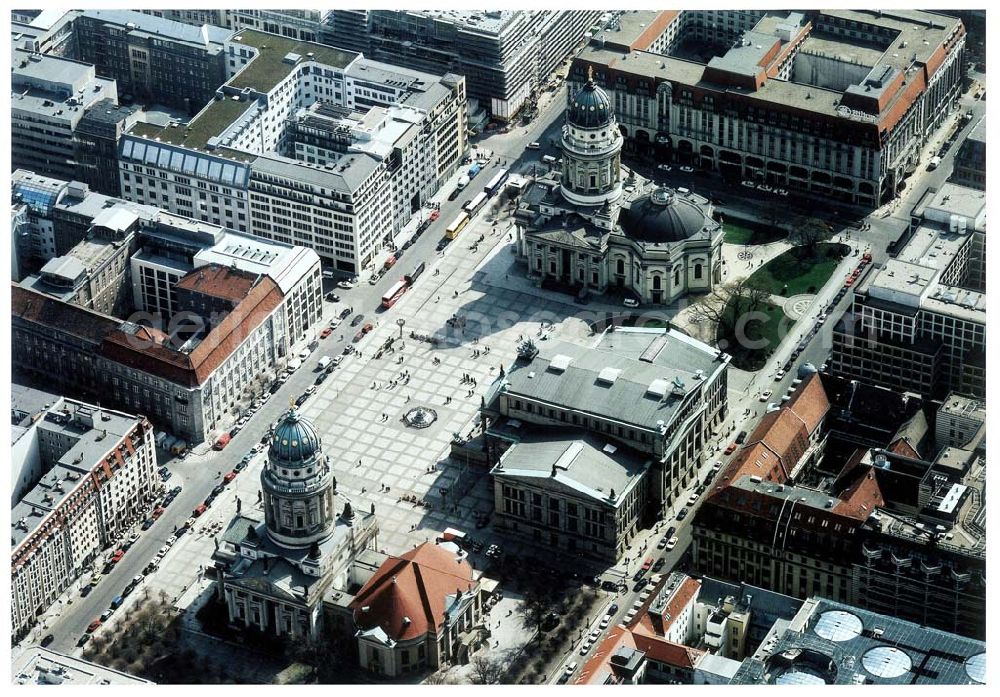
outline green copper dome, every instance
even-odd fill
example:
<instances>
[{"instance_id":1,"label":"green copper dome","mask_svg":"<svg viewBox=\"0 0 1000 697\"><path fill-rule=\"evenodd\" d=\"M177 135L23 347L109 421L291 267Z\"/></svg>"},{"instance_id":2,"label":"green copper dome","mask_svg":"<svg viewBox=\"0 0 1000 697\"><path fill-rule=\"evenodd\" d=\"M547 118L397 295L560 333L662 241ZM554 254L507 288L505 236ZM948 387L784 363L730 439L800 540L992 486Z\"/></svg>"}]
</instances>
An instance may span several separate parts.
<instances>
[{"instance_id":1,"label":"green copper dome","mask_svg":"<svg viewBox=\"0 0 1000 697\"><path fill-rule=\"evenodd\" d=\"M286 414L274 433L269 451L269 457L273 460L291 463L305 462L312 459L320 452L321 446L320 438L311 424L306 420L301 418L296 409L292 408Z\"/></svg>"}]
</instances>

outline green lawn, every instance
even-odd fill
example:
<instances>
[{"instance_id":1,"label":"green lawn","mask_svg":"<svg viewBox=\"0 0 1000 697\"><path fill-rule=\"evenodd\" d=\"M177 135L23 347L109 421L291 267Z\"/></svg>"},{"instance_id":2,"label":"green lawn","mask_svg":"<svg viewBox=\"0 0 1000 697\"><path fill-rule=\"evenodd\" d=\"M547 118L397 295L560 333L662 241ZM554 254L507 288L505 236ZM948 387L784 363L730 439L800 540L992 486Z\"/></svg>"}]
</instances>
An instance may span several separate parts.
<instances>
[{"instance_id":1,"label":"green lawn","mask_svg":"<svg viewBox=\"0 0 1000 697\"><path fill-rule=\"evenodd\" d=\"M845 246L834 243L821 243L810 248L794 247L769 262L759 269L751 276L751 280L760 284L774 294L788 297L804 293L815 293L825 284L835 270Z\"/></svg>"},{"instance_id":2,"label":"green lawn","mask_svg":"<svg viewBox=\"0 0 1000 697\"><path fill-rule=\"evenodd\" d=\"M765 244L783 239L787 236L787 231L783 228L771 226L735 218L731 218L723 220L724 243L742 245L754 245Z\"/></svg>"}]
</instances>

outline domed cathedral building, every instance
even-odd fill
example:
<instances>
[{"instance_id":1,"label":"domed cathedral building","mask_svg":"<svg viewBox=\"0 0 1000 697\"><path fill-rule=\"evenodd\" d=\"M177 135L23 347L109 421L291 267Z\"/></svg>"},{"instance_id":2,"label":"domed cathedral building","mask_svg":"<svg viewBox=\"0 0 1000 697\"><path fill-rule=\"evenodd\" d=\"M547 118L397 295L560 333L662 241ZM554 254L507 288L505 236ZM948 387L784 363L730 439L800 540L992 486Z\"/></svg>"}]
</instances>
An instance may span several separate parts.
<instances>
[{"instance_id":1,"label":"domed cathedral building","mask_svg":"<svg viewBox=\"0 0 1000 697\"><path fill-rule=\"evenodd\" d=\"M690 292L709 292L721 279L723 229L712 216L712 205L707 199L683 188L665 189L622 166L621 159L623 137L609 96L589 78L586 84L569 98L560 143L562 167L539 178L522 198L516 217L519 261L526 264L528 276L540 285L545 283L584 294L601 294L613 289L646 304L667 305Z\"/></svg>"},{"instance_id":2,"label":"domed cathedral building","mask_svg":"<svg viewBox=\"0 0 1000 697\"><path fill-rule=\"evenodd\" d=\"M334 587L346 587L350 564L359 553L377 546L378 529L374 509L369 512L355 511L349 501L338 501L336 477L315 428L292 407L271 434L266 464L261 471L259 499L255 504L237 499L237 513L222 536L216 539L215 568L219 598L225 602L231 624L281 636L317 638L323 627L323 600Z\"/></svg>"}]
</instances>

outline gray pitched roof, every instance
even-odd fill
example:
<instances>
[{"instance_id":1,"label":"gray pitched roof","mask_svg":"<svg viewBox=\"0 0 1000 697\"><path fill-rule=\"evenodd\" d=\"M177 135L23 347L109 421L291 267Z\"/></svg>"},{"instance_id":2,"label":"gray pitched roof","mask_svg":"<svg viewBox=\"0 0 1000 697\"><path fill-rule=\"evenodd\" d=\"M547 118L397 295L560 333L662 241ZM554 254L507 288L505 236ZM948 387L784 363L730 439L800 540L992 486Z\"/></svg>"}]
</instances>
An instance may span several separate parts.
<instances>
[{"instance_id":1,"label":"gray pitched roof","mask_svg":"<svg viewBox=\"0 0 1000 697\"><path fill-rule=\"evenodd\" d=\"M641 480L642 475L653 462L649 459L638 457L626 448L615 444L608 449L609 441L581 430L533 428L505 452L499 463L491 472L495 477L509 479L546 479L557 487L563 486L577 494L592 498L604 504L616 507L623 501L628 491ZM616 499L608 498L613 490Z\"/></svg>"},{"instance_id":2,"label":"gray pitched roof","mask_svg":"<svg viewBox=\"0 0 1000 697\"><path fill-rule=\"evenodd\" d=\"M658 422L670 423L682 401L671 393L677 378L685 395L700 387L695 371L701 370L707 379L720 364L712 348L672 329L667 332L620 328L604 335L595 348L560 341L546 342L543 351L531 361L515 363L506 376L506 393L567 407L649 429L658 429ZM551 365L553 359L561 355L570 358L567 367L562 371ZM667 383L665 393L661 396L650 391L657 380ZM602 370L607 377L610 369L620 371L611 383L601 379Z\"/></svg>"}]
</instances>

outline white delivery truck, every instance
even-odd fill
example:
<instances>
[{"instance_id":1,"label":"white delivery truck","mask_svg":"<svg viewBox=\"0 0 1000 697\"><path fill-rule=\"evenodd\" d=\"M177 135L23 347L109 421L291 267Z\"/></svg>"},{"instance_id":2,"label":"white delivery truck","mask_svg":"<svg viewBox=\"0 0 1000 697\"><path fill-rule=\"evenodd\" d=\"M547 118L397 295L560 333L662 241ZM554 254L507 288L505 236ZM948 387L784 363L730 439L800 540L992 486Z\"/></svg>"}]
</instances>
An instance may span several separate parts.
<instances>
[{"instance_id":1,"label":"white delivery truck","mask_svg":"<svg viewBox=\"0 0 1000 697\"><path fill-rule=\"evenodd\" d=\"M325 370L329 366L332 361L332 358L328 356L322 356L318 362L318 370Z\"/></svg>"}]
</instances>

